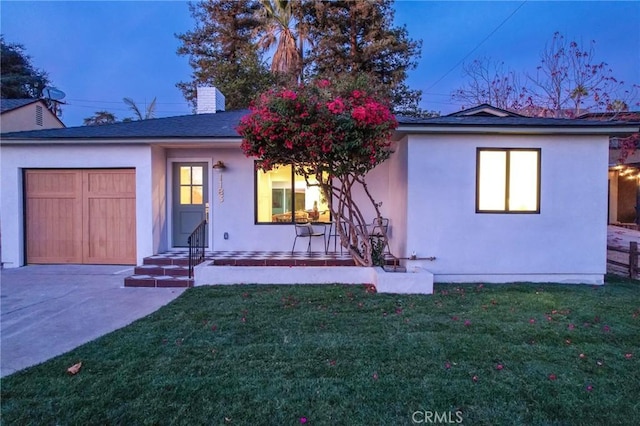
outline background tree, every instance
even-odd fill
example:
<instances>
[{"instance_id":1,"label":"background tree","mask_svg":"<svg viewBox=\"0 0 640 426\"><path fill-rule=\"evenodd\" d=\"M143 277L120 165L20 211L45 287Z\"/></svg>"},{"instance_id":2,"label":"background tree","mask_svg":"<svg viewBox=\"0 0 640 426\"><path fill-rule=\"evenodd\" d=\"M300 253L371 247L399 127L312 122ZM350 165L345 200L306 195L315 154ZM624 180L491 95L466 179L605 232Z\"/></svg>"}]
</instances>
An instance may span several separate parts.
<instances>
[{"instance_id":1,"label":"background tree","mask_svg":"<svg viewBox=\"0 0 640 426\"><path fill-rule=\"evenodd\" d=\"M602 111L622 112L629 109L629 105L638 105L638 85L617 80L606 62L595 60L595 42L591 41L586 47L575 41L567 42L564 36L556 32L540 54L540 62L535 73L518 73L511 71L503 71L502 64L485 59L479 59L464 67L462 71L467 80L462 87L451 94L454 100L476 103L487 103L525 115L564 118L573 118L587 112Z\"/></svg>"},{"instance_id":2,"label":"background tree","mask_svg":"<svg viewBox=\"0 0 640 426\"><path fill-rule=\"evenodd\" d=\"M552 115L557 118L566 116L573 117L590 110L606 110L608 105L613 101L612 94L616 92L620 83L612 76L612 72L607 63L596 61L594 57L595 41L591 41L587 46L583 46L575 41L568 42L562 34L556 32L540 54L540 64L535 75L528 75L532 85L533 99L534 103L548 111L547 115Z\"/></svg>"},{"instance_id":3,"label":"background tree","mask_svg":"<svg viewBox=\"0 0 640 426\"><path fill-rule=\"evenodd\" d=\"M123 101L134 113L138 121L139 120L144 120L149 119L154 117L155 113L156 102L156 98L154 97L150 104L146 106L143 114L141 110L131 98L125 97Z\"/></svg>"},{"instance_id":4,"label":"background tree","mask_svg":"<svg viewBox=\"0 0 640 426\"><path fill-rule=\"evenodd\" d=\"M364 74L379 82L391 101L394 112L409 115L418 115L422 112L418 105L421 98L421 91L410 89L405 82L409 70L415 69L421 50L422 42L410 39L406 27L397 27L393 25L394 13L392 0L358 1L326 1L316 0L307 4L304 17L311 47L305 58L305 68L310 76L330 78L343 74L357 75Z\"/></svg>"},{"instance_id":5,"label":"background tree","mask_svg":"<svg viewBox=\"0 0 640 426\"><path fill-rule=\"evenodd\" d=\"M463 73L466 78L464 85L452 93L452 98L457 101L462 102L464 108L486 103L505 110L518 111L531 104L526 88L521 84L519 75L513 71L504 69L504 62L500 62L484 57L463 65Z\"/></svg>"},{"instance_id":6,"label":"background tree","mask_svg":"<svg viewBox=\"0 0 640 426\"><path fill-rule=\"evenodd\" d=\"M227 110L246 108L255 95L268 89L276 80L260 56L260 48L254 38L261 24L257 14L261 7L259 2L252 0L209 0L189 5L191 14L196 22L196 29L176 36L183 42L176 53L189 57L189 63L193 70L191 82L178 82L177 86L186 98L196 109L196 90L199 85L209 85L217 87L225 96Z\"/></svg>"},{"instance_id":7,"label":"background tree","mask_svg":"<svg viewBox=\"0 0 640 426\"><path fill-rule=\"evenodd\" d=\"M38 98L42 97L42 93L45 86L49 85L49 81L47 73L34 67L29 56L26 54L23 46L19 44L5 42L4 37L0 35L0 43L1 47L0 58L0 81L1 97L7 99L32 98Z\"/></svg>"},{"instance_id":8,"label":"background tree","mask_svg":"<svg viewBox=\"0 0 640 426\"><path fill-rule=\"evenodd\" d=\"M262 7L258 9L258 16L261 24L256 30L259 35L258 45L266 52L276 45L271 64L271 72L275 74L280 73L284 74L284 78L294 84L299 81L302 63L302 49L299 50L297 41L302 37L294 31L294 9L301 9L302 1L297 2L286 0L261 0L260 3Z\"/></svg>"},{"instance_id":9,"label":"background tree","mask_svg":"<svg viewBox=\"0 0 640 426\"><path fill-rule=\"evenodd\" d=\"M421 41L410 40L406 28L393 26L393 0L339 1L301 0L297 1L275 0L252 1L210 0L190 6L197 29L178 36L183 43L177 53L189 56L193 72L193 81L178 84L187 99L195 104L195 87L199 84L215 85L225 94L228 109L244 108L256 94L264 92L268 87L308 81L314 78L334 78L340 75L366 75L378 82L391 100L394 112L415 115L423 113L418 106L421 96L421 91L409 89L405 82L408 71L415 68L420 55ZM271 74L262 59L272 54ZM303 50L303 41L308 47Z\"/></svg>"},{"instance_id":10,"label":"background tree","mask_svg":"<svg viewBox=\"0 0 640 426\"><path fill-rule=\"evenodd\" d=\"M83 125L90 126L112 124L117 122L116 116L112 113L107 111L96 111L94 115L83 120Z\"/></svg>"}]
</instances>

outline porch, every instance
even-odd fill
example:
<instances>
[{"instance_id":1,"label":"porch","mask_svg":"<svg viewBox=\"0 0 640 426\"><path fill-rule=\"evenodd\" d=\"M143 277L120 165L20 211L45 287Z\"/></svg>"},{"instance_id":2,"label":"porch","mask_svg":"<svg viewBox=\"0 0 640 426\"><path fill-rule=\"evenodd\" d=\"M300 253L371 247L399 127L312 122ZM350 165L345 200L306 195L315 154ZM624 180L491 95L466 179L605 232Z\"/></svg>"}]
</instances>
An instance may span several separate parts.
<instances>
[{"instance_id":1,"label":"porch","mask_svg":"<svg viewBox=\"0 0 640 426\"><path fill-rule=\"evenodd\" d=\"M355 284L374 284L379 292L410 293L418 293L431 294L433 286L433 274L419 267L412 267L410 273L399 273L387 272L380 267L356 267L351 257L346 253L332 252L326 253L320 252L260 251L221 251L205 252L205 260L194 268L194 276L189 279L188 266L188 251L174 250L145 258L142 265L135 267L133 276L125 278L125 287L190 287L202 285L265 284L323 284L332 283ZM393 258L389 257L386 263L393 264Z\"/></svg>"}]
</instances>

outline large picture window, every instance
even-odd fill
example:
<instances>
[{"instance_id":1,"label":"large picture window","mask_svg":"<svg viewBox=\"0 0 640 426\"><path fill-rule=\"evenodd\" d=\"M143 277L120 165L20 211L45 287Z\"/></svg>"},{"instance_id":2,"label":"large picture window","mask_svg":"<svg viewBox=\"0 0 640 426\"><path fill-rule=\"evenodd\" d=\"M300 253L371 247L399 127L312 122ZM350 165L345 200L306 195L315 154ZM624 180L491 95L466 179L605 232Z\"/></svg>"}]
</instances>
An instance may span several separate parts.
<instances>
[{"instance_id":1,"label":"large picture window","mask_svg":"<svg viewBox=\"0 0 640 426\"><path fill-rule=\"evenodd\" d=\"M481 213L540 213L540 149L511 149L477 148L477 169L476 212Z\"/></svg>"},{"instance_id":2,"label":"large picture window","mask_svg":"<svg viewBox=\"0 0 640 426\"><path fill-rule=\"evenodd\" d=\"M323 195L319 186L314 185L317 181L311 178L308 185L302 175L295 174L292 165L280 165L267 172L256 170L256 223L284 223L317 222L330 222L330 216L328 202Z\"/></svg>"}]
</instances>

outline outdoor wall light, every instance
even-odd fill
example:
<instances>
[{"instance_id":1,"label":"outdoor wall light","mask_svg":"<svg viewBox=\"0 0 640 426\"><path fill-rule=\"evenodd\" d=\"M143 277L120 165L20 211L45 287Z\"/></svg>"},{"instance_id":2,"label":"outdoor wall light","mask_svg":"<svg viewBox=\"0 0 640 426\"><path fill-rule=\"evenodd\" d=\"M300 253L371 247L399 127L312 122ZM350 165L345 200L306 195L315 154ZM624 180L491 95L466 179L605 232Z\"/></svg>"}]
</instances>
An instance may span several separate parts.
<instances>
[{"instance_id":1,"label":"outdoor wall light","mask_svg":"<svg viewBox=\"0 0 640 426\"><path fill-rule=\"evenodd\" d=\"M226 169L226 166L224 162L220 160L218 160L212 167L214 170L223 171Z\"/></svg>"},{"instance_id":2,"label":"outdoor wall light","mask_svg":"<svg viewBox=\"0 0 640 426\"><path fill-rule=\"evenodd\" d=\"M224 202L224 195L223 182L222 173L226 168L226 166L223 161L219 160L212 166L212 167L214 171L217 171L219 175L218 179L219 183L218 194L219 202L222 203Z\"/></svg>"}]
</instances>

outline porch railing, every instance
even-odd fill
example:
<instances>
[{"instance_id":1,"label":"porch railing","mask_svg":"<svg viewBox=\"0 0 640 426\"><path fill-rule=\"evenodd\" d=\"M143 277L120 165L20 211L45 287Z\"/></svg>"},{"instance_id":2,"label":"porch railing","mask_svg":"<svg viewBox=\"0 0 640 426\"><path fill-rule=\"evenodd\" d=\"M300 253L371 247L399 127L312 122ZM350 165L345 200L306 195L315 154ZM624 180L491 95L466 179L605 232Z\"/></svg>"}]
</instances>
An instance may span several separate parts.
<instances>
[{"instance_id":1,"label":"porch railing","mask_svg":"<svg viewBox=\"0 0 640 426\"><path fill-rule=\"evenodd\" d=\"M189 261L188 268L189 278L193 278L193 273L194 267L204 261L205 255L206 228L207 220L205 219L198 225L188 238L189 254Z\"/></svg>"}]
</instances>

